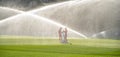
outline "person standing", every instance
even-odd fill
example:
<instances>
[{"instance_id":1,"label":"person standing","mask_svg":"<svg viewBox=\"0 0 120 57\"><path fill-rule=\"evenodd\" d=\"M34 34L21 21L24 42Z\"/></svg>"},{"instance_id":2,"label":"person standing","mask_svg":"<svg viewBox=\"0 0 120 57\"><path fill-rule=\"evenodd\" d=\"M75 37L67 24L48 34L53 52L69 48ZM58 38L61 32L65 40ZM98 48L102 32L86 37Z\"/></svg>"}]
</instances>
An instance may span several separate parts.
<instances>
[{"instance_id":1,"label":"person standing","mask_svg":"<svg viewBox=\"0 0 120 57\"><path fill-rule=\"evenodd\" d=\"M65 32L66 31L62 30L61 35L61 43L65 43L66 42L65 39Z\"/></svg>"},{"instance_id":2,"label":"person standing","mask_svg":"<svg viewBox=\"0 0 120 57\"><path fill-rule=\"evenodd\" d=\"M67 31L68 33L67 28L63 29L65 30L64 33L65 31L65 36L64 36L66 44L67 42Z\"/></svg>"},{"instance_id":3,"label":"person standing","mask_svg":"<svg viewBox=\"0 0 120 57\"><path fill-rule=\"evenodd\" d=\"M68 43L67 40L67 28L64 28L64 30L61 26L59 30L58 29L59 39L61 43Z\"/></svg>"},{"instance_id":4,"label":"person standing","mask_svg":"<svg viewBox=\"0 0 120 57\"><path fill-rule=\"evenodd\" d=\"M58 31L59 37L60 42L62 38L62 33L61 35L62 31L62 27L60 27Z\"/></svg>"}]
</instances>

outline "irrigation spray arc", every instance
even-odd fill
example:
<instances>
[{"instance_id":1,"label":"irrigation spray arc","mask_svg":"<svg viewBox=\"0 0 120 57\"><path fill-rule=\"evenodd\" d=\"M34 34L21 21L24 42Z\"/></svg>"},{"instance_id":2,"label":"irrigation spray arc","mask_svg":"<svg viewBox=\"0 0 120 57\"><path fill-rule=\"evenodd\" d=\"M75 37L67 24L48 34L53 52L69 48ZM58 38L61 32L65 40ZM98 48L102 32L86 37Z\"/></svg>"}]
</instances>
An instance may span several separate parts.
<instances>
[{"instance_id":1,"label":"irrigation spray arc","mask_svg":"<svg viewBox=\"0 0 120 57\"><path fill-rule=\"evenodd\" d=\"M85 35L89 37L90 37L95 34L99 34L100 33L101 35L101 32L106 31L106 33L102 33L103 35L98 36L95 38L100 38L104 37L109 38L113 38L117 37L117 39L120 35L120 27L119 23L120 25L119 19L120 21L120 12L119 8L120 4L118 0L104 0L106 1L102 0L73 0L73 1L63 2L64 3L55 4L51 5L36 9L36 10L31 11L32 13L48 18L61 23L62 24L66 25L66 26L70 27L78 32L80 32Z\"/></svg>"},{"instance_id":2,"label":"irrigation spray arc","mask_svg":"<svg viewBox=\"0 0 120 57\"><path fill-rule=\"evenodd\" d=\"M48 6L41 7L42 8L34 9L34 10L28 11L32 13L34 13L39 11L45 10L49 8L57 7L57 6L60 6L68 3L71 4L72 2L76 2L74 0L70 0L71 1L61 2L61 3L57 3L58 4L48 5ZM80 1L82 5L82 3L87 3L89 0L82 0ZM77 0L76 1L77 1ZM79 1L79 0L78 0Z\"/></svg>"},{"instance_id":3,"label":"irrigation spray arc","mask_svg":"<svg viewBox=\"0 0 120 57\"><path fill-rule=\"evenodd\" d=\"M35 14L30 11L26 12L18 10L5 7L2 8L6 9L16 11L20 13L21 14L18 14L14 16L4 19L6 20L1 20L0 23L4 22L5 21L16 17L24 14L33 16L33 17L41 19L53 24L61 27L65 27L70 31L80 36L85 38L86 40L87 38L88 37L72 29L61 24L56 22L44 17L40 16L39 16Z\"/></svg>"}]
</instances>

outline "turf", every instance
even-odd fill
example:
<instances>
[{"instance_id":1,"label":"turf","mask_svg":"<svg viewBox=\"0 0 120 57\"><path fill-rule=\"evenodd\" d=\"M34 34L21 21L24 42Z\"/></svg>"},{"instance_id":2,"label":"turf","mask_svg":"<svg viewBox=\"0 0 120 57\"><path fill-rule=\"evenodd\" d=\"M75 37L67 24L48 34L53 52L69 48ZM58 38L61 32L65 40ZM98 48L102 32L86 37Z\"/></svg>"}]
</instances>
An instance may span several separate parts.
<instances>
[{"instance_id":1,"label":"turf","mask_svg":"<svg viewBox=\"0 0 120 57\"><path fill-rule=\"evenodd\" d=\"M13 38L9 37L5 38L1 37L0 40L0 57L120 57L120 48L119 43L120 45L120 40L116 40L102 39L69 39L69 43L67 44L63 44L59 43L59 40L57 39L51 39L35 38L21 38L11 37Z\"/></svg>"}]
</instances>

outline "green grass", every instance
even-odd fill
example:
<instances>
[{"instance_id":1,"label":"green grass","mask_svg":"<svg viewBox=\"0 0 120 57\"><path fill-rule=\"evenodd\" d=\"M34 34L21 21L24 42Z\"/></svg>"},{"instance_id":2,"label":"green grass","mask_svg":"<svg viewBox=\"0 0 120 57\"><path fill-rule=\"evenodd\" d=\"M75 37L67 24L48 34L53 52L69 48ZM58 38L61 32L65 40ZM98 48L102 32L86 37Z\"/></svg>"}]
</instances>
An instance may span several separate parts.
<instances>
[{"instance_id":1,"label":"green grass","mask_svg":"<svg viewBox=\"0 0 120 57\"><path fill-rule=\"evenodd\" d=\"M23 38L19 37L18 38L14 37L5 37L7 36L3 37L4 36L0 37L0 57L120 57L120 40L116 40L102 39L69 39L69 44L63 44L59 43L59 40L57 39L50 39L46 38L46 39L39 37L41 38L37 37L39 38L31 37L21 37ZM70 44L71 43L73 44Z\"/></svg>"}]
</instances>

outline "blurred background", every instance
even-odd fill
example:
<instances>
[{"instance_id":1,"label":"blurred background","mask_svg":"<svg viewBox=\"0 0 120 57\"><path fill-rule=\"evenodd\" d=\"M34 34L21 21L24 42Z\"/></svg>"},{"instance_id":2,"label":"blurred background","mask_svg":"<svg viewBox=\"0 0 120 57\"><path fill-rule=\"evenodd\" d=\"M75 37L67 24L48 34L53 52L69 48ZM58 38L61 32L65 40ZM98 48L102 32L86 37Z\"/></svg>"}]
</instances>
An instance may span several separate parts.
<instances>
[{"instance_id":1,"label":"blurred background","mask_svg":"<svg viewBox=\"0 0 120 57\"><path fill-rule=\"evenodd\" d=\"M65 1L69 1L67 0L0 0L0 6L10 7L11 8L16 8L14 9L18 8L17 9L26 11L29 10L39 7L51 4Z\"/></svg>"}]
</instances>

